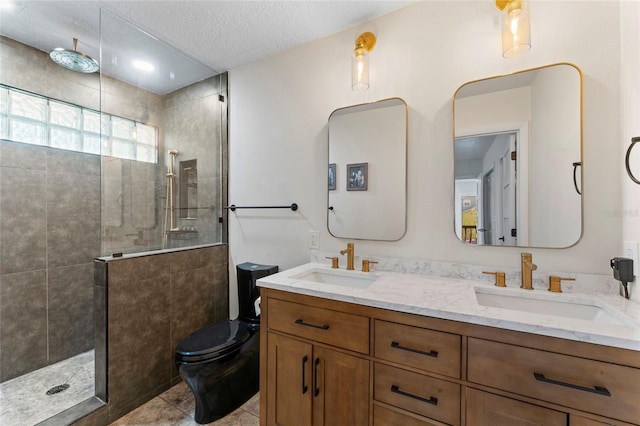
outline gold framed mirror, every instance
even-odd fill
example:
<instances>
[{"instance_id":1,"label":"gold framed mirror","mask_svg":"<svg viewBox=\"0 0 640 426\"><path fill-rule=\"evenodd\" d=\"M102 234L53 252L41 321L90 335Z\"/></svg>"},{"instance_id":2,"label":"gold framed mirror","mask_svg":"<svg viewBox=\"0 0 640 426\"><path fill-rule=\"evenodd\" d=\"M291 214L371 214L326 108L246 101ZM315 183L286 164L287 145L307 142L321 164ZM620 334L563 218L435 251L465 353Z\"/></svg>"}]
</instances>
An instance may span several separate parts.
<instances>
[{"instance_id":1,"label":"gold framed mirror","mask_svg":"<svg viewBox=\"0 0 640 426\"><path fill-rule=\"evenodd\" d=\"M454 136L454 231L460 240L474 245L563 248L576 244L582 235L582 72L577 66L569 63L558 63L501 76L497 76L465 83L455 92L453 102Z\"/></svg>"},{"instance_id":2,"label":"gold framed mirror","mask_svg":"<svg viewBox=\"0 0 640 426\"><path fill-rule=\"evenodd\" d=\"M390 241L402 239L406 231L407 112L406 102L399 98L391 98L376 102L337 109L329 117L328 213L327 220L330 235L341 238Z\"/></svg>"}]
</instances>

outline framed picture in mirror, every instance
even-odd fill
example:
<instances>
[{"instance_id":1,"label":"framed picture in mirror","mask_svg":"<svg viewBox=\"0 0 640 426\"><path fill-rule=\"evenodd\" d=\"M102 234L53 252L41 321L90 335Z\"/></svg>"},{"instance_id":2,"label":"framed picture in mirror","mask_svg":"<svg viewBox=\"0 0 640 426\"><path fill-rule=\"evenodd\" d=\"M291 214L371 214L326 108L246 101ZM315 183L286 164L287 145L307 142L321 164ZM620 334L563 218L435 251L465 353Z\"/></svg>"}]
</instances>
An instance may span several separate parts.
<instances>
[{"instance_id":1,"label":"framed picture in mirror","mask_svg":"<svg viewBox=\"0 0 640 426\"><path fill-rule=\"evenodd\" d=\"M367 191L368 187L368 163L357 163L353 164L347 164L347 191Z\"/></svg>"},{"instance_id":2,"label":"framed picture in mirror","mask_svg":"<svg viewBox=\"0 0 640 426\"><path fill-rule=\"evenodd\" d=\"M336 188L336 164L334 163L330 163L328 169L328 189L331 190L335 190Z\"/></svg>"}]
</instances>

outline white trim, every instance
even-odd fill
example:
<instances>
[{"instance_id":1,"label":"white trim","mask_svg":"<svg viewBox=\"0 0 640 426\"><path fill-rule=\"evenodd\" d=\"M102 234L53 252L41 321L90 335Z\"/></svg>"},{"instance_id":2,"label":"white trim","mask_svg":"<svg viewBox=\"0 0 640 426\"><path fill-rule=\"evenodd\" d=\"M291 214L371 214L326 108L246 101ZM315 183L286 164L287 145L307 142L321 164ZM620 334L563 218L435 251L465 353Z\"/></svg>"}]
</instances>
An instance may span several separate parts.
<instances>
[{"instance_id":1,"label":"white trim","mask_svg":"<svg viewBox=\"0 0 640 426\"><path fill-rule=\"evenodd\" d=\"M494 134L518 132L517 177L516 191L517 197L517 206L518 246L528 246L529 238L529 204L530 200L529 193L529 171L530 165L529 122L521 122L510 124L500 124L460 130L456 129L454 142L456 138ZM477 242L480 244L480 237ZM527 208L522 208L522 206L527 206Z\"/></svg>"}]
</instances>

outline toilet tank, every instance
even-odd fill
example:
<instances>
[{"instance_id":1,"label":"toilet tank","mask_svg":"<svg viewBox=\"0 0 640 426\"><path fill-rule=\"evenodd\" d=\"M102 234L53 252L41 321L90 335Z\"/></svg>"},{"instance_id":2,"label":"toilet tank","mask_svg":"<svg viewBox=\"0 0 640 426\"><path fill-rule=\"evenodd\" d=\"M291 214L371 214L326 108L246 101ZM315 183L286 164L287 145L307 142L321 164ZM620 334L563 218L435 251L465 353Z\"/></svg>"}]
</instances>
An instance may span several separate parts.
<instances>
[{"instance_id":1,"label":"toilet tank","mask_svg":"<svg viewBox=\"0 0 640 426\"><path fill-rule=\"evenodd\" d=\"M251 323L259 324L260 320L258 315L256 315L254 303L260 294L256 283L258 279L278 272L278 266L268 265L262 265L249 262L236 265L239 311L238 319Z\"/></svg>"}]
</instances>

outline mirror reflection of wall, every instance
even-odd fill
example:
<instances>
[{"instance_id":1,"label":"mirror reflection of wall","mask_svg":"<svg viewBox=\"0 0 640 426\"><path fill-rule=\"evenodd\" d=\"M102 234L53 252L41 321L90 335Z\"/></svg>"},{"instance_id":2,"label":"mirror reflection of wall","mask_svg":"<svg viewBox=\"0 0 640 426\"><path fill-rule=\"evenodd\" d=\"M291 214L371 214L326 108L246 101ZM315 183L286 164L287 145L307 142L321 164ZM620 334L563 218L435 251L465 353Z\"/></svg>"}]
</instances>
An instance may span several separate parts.
<instances>
[{"instance_id":1,"label":"mirror reflection of wall","mask_svg":"<svg viewBox=\"0 0 640 426\"><path fill-rule=\"evenodd\" d=\"M459 239L469 244L559 248L571 246L580 239L582 231L582 199L574 183L574 163L582 161L582 74L576 66L569 64L556 64L509 75L470 82L460 87L454 96L455 178L455 232ZM468 210L465 215L463 200L469 197L477 197L476 220L475 229L470 228Z\"/></svg>"},{"instance_id":2,"label":"mirror reflection of wall","mask_svg":"<svg viewBox=\"0 0 640 426\"><path fill-rule=\"evenodd\" d=\"M395 241L403 237L406 231L406 155L407 133L407 107L405 102L397 97L377 102L338 109L329 116L328 229L333 236L343 238Z\"/></svg>"}]
</instances>

